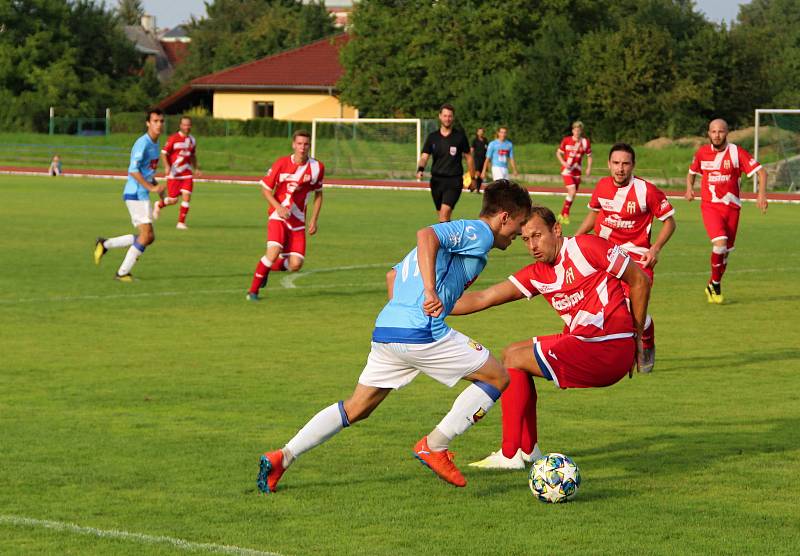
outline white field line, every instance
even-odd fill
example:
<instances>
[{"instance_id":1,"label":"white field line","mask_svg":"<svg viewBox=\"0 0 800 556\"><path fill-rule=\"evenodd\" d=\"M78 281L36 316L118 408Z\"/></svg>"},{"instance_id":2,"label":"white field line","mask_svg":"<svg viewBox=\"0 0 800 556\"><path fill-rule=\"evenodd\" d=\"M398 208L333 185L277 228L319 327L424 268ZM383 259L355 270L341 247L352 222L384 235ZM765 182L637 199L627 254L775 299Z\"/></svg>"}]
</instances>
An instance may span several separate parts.
<instances>
[{"instance_id":1,"label":"white field line","mask_svg":"<svg viewBox=\"0 0 800 556\"><path fill-rule=\"evenodd\" d=\"M167 545L181 550L233 555L238 556L282 556L278 553L262 551L234 546L194 542L166 536L157 536L112 529L102 529L77 525L72 523L28 518L17 516L0 514L0 524L22 527L41 528L56 531L91 536L104 539L124 540L139 544L152 545Z\"/></svg>"},{"instance_id":2,"label":"white field line","mask_svg":"<svg viewBox=\"0 0 800 556\"><path fill-rule=\"evenodd\" d=\"M236 289L221 289L168 291L97 295L61 296L30 298L0 299L0 306L28 303L59 302L68 302L89 300L132 299L139 298L168 297L196 295L245 294L245 287ZM291 277L287 276L281 280L281 286L286 289L314 290L373 287L377 288L384 287L386 283L368 283L362 282L338 284L326 284L302 286L295 285L293 280L284 285L283 281ZM739 274L781 272L800 272L800 267L773 267L769 268L735 269L727 270L725 274ZM344 270L381 267L390 268L389 264L376 264L372 265L338 267L322 269L295 274L295 279L317 273L329 273ZM708 276L709 270L700 271L673 271L657 272L657 277L674 276Z\"/></svg>"},{"instance_id":3,"label":"white field line","mask_svg":"<svg viewBox=\"0 0 800 556\"><path fill-rule=\"evenodd\" d=\"M354 189L408 191L430 191L428 187L412 187L377 185L349 184L326 184L324 188L343 189ZM219 179L195 178L194 181L200 182L234 184L245 185L258 185L258 180L255 176L253 180ZM101 174L81 173L71 173L60 176L62 177L104 179L120 180L125 176L113 176ZM0 174L10 175L47 176L46 172L26 171L2 170ZM530 195L551 196L563 196L565 192L558 190L551 191L533 191ZM769 203L792 204L800 204L800 198L787 200L769 199ZM675 200L685 199L682 194L674 195L669 194L667 198ZM577 196L590 197L591 193L583 192L576 193ZM755 202L756 199L743 199L742 202Z\"/></svg>"},{"instance_id":4,"label":"white field line","mask_svg":"<svg viewBox=\"0 0 800 556\"><path fill-rule=\"evenodd\" d=\"M293 283L299 279L314 274L329 273L342 271L367 269L376 268L384 268L388 269L392 268L393 263L377 263L377 264L345 266L322 269L316 269L303 272L291 273L281 279L281 286L287 289L294 289L298 287Z\"/></svg>"}]
</instances>

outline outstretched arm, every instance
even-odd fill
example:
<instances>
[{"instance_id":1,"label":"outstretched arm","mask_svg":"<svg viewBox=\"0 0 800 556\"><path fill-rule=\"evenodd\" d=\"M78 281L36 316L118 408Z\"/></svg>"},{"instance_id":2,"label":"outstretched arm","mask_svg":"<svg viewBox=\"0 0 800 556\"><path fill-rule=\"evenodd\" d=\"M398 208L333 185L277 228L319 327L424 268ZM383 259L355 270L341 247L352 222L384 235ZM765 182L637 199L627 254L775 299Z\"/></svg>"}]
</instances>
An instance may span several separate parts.
<instances>
[{"instance_id":1,"label":"outstretched arm","mask_svg":"<svg viewBox=\"0 0 800 556\"><path fill-rule=\"evenodd\" d=\"M576 231L574 235L578 236L579 235L585 234L593 230L595 223L597 215L596 211L590 209L587 215L581 224Z\"/></svg>"},{"instance_id":2,"label":"outstretched arm","mask_svg":"<svg viewBox=\"0 0 800 556\"><path fill-rule=\"evenodd\" d=\"M642 353L642 336L646 318L651 286L651 282L649 278L639 267L635 262L630 261L627 266L621 278L624 282L628 284L630 291L630 309L633 319L636 335L636 364L640 365Z\"/></svg>"},{"instance_id":3,"label":"outstretched arm","mask_svg":"<svg viewBox=\"0 0 800 556\"><path fill-rule=\"evenodd\" d=\"M673 234L676 228L675 218L671 216L663 221L661 229L655 241L642 259L642 262L646 268L653 267L657 264L659 254L661 250Z\"/></svg>"},{"instance_id":4,"label":"outstretched arm","mask_svg":"<svg viewBox=\"0 0 800 556\"><path fill-rule=\"evenodd\" d=\"M491 307L520 299L524 297L523 293L509 280L494 285L484 290L466 293L459 298L450 314L453 315L464 315L474 313Z\"/></svg>"}]
</instances>

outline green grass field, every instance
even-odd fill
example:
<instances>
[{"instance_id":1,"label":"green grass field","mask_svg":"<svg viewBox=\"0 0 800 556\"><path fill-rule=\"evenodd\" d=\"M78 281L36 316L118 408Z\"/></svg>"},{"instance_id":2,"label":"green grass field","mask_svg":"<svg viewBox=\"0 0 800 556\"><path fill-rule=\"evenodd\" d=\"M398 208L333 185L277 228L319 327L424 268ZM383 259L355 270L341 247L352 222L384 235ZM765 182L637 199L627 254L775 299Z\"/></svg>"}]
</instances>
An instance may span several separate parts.
<instances>
[{"instance_id":1,"label":"green grass field","mask_svg":"<svg viewBox=\"0 0 800 556\"><path fill-rule=\"evenodd\" d=\"M659 265L650 309L657 321L658 358L655 371L602 390L560 391L538 380L540 447L573 456L585 479L576 500L561 506L544 505L530 496L525 472L486 472L463 466L469 485L459 490L437 480L411 457L411 446L440 420L462 387L449 390L424 376L392 396L370 417L298 460L274 496L257 495L255 480L259 453L280 446L319 409L349 395L367 356L373 320L385 301L384 272L411 248L415 230L433 221L433 206L426 192L327 190L318 233L310 242L307 265L299 275L273 275L262 303L248 305L243 296L264 243L264 205L256 186L202 184L196 188L186 232L175 230L176 207L165 210L157 224L157 240L133 269L138 281L123 285L111 279L124 253L112 250L97 268L90 259L94 238L130 232L119 180L47 179L1 176L3 227L0 249L0 554L155 554L265 551L285 555L316 554L797 554L800 543L800 446L800 351L797 228L799 206L773 204L765 218L748 202L724 286L728 304L710 307L701 293L707 279L709 248L696 203L676 202L678 229ZM556 314L540 298L449 321L496 352L509 342L560 330ZM484 456L499 444L500 412L498 407L452 446L461 465ZM518 241L506 252L495 252L475 289L498 282L531 260ZM456 217L476 216L480 199L466 195L456 209ZM540 201L554 208L562 199L544 196Z\"/></svg>"}]
</instances>

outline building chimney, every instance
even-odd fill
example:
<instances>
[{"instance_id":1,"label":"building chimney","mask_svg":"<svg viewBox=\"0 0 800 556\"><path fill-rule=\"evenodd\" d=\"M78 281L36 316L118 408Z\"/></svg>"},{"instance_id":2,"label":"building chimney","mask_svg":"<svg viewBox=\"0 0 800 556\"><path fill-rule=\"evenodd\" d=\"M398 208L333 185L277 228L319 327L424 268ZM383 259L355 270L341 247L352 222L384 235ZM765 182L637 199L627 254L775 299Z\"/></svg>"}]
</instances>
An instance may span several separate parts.
<instances>
[{"instance_id":1,"label":"building chimney","mask_svg":"<svg viewBox=\"0 0 800 556\"><path fill-rule=\"evenodd\" d=\"M141 17L141 25L144 30L149 33L155 36L157 31L156 24L156 18L154 15L146 14Z\"/></svg>"}]
</instances>

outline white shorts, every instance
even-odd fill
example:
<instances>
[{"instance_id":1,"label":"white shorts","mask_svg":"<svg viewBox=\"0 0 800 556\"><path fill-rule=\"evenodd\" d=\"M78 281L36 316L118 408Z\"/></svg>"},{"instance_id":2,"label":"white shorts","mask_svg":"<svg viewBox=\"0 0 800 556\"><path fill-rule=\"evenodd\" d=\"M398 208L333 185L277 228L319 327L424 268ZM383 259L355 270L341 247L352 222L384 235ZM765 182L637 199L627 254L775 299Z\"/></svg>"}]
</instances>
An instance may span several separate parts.
<instances>
[{"instance_id":1,"label":"white shorts","mask_svg":"<svg viewBox=\"0 0 800 556\"><path fill-rule=\"evenodd\" d=\"M491 171L492 169L492 180L494 181L502 179L508 179L509 175L508 168L506 167L502 167L492 166Z\"/></svg>"},{"instance_id":2,"label":"white shorts","mask_svg":"<svg viewBox=\"0 0 800 556\"><path fill-rule=\"evenodd\" d=\"M454 386L459 380L481 368L486 362L490 354L487 348L455 330L451 330L445 337L432 343L424 344L382 343L372 342L372 348L365 367L358 380L359 384L380 388L399 389L408 384L421 372L449 387Z\"/></svg>"},{"instance_id":3,"label":"white shorts","mask_svg":"<svg viewBox=\"0 0 800 556\"><path fill-rule=\"evenodd\" d=\"M142 224L152 224L152 214L150 200L126 200L125 203L129 211L132 223L135 228Z\"/></svg>"}]
</instances>

